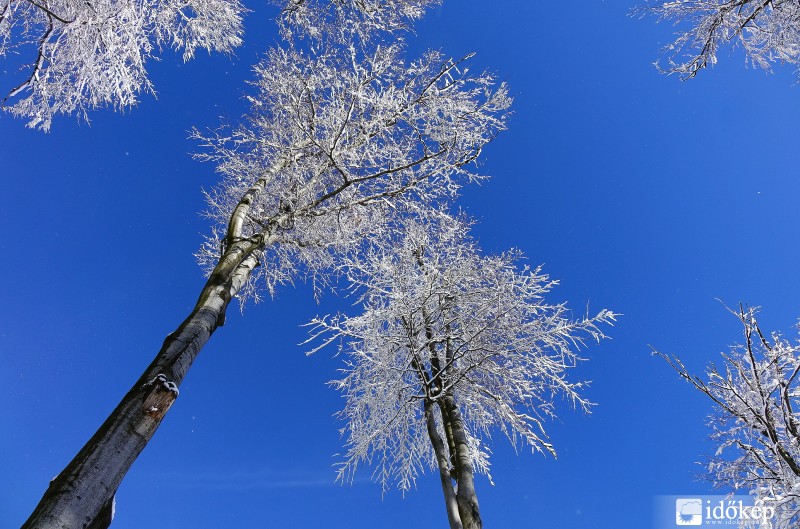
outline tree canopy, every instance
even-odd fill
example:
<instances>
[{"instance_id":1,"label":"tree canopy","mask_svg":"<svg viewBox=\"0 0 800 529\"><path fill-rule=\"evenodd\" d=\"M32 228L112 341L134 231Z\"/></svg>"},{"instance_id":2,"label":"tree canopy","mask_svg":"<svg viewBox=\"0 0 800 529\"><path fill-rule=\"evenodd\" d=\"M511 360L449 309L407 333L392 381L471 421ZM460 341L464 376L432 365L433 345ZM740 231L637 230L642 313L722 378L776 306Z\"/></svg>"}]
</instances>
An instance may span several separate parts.
<instances>
[{"instance_id":1,"label":"tree canopy","mask_svg":"<svg viewBox=\"0 0 800 529\"><path fill-rule=\"evenodd\" d=\"M374 477L386 488L395 485L402 490L410 489L421 472L435 466L437 459L428 436L425 406L452 397L462 415L469 444L469 462L479 473L489 474L489 451L486 447L493 431L500 431L516 446L521 442L536 451L556 454L545 433L543 421L556 415L555 398L563 398L586 412L592 404L581 394L585 383L567 380L567 372L581 360L575 348L588 339L594 341L606 337L598 326L614 322L615 314L604 309L596 315L572 319L564 304L550 304L545 298L557 283L537 270L521 265L522 255L515 251L495 256L482 256L468 233L469 222L440 213L433 218L419 219L404 217L403 226L379 241L360 258L349 261L346 274L362 304L363 313L353 315L339 314L312 320L312 342L322 340L312 351L337 342L346 361L340 378L331 383L347 398L342 415L347 451L338 476L347 480L361 463L376 462ZM446 421L437 413L435 421L443 439Z\"/></svg>"},{"instance_id":2,"label":"tree canopy","mask_svg":"<svg viewBox=\"0 0 800 529\"><path fill-rule=\"evenodd\" d=\"M684 78L694 77L701 70L717 63L720 51L730 45L741 46L751 64L768 70L776 63L800 64L800 4L794 1L774 2L770 0L681 0L665 2L660 0L651 0L637 11L651 13L663 20L673 21L678 29L676 40L663 49L663 60L657 64L665 72L677 74Z\"/></svg>"},{"instance_id":3,"label":"tree canopy","mask_svg":"<svg viewBox=\"0 0 800 529\"><path fill-rule=\"evenodd\" d=\"M154 91L145 64L164 48L181 49L185 61L192 58L198 49L229 53L241 43L244 7L239 0L209 0L167 1L139 0L124 2L117 0L55 0L38 2L33 0L0 0L0 59L9 60L12 54L24 55L21 82L4 98L4 105L9 112L28 121L28 126L48 130L56 114L77 114L85 118L90 110L107 106L117 110L135 106L140 94Z\"/></svg>"}]
</instances>

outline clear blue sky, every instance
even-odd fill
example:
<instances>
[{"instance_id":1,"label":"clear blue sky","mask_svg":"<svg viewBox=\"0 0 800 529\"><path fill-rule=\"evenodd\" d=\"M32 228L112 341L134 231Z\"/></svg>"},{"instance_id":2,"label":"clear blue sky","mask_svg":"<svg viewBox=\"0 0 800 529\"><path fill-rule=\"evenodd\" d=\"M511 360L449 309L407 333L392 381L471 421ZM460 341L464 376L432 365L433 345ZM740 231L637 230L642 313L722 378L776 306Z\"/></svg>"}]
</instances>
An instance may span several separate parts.
<instances>
[{"instance_id":1,"label":"clear blue sky","mask_svg":"<svg viewBox=\"0 0 800 529\"><path fill-rule=\"evenodd\" d=\"M466 192L461 205L480 220L475 232L488 252L516 246L562 283L551 299L568 300L576 311L606 307L624 314L608 343L586 350L590 360L575 374L594 381L589 394L599 405L590 417L563 407L560 420L548 426L560 459L513 451L499 434L494 444L493 487L483 478L476 483L486 526L639 529L653 527L653 496L708 493L709 485L696 479L703 455L712 451L704 424L710 405L649 352L649 345L678 354L696 372L741 336L736 321L717 300L762 305L764 327L790 332L800 313L797 277L800 181L797 176L800 91L789 68L771 74L745 67L741 53L723 54L722 63L689 83L662 76L650 65L672 33L668 25L627 17L632 2L505 2L501 8L480 0L447 0L419 25L413 48L437 47L456 57L477 50L474 67L490 69L509 82L516 99L511 128L486 150L484 171L495 178ZM220 116L234 122L245 108L241 96L252 64L276 40L273 8L255 2L247 23L247 44L232 58L203 56L185 65L171 52L149 66L159 94L128 113L94 112L91 126L61 117L49 135L24 129L22 122L0 116L0 257L0 389L3 429L0 444L0 527L19 527L48 485L95 430L192 306L204 280L192 257L206 231L201 190L214 184L213 166L192 161L188 129L217 126ZM365 470L353 486L333 484L341 398L326 385L339 361L324 353L308 359L297 345L305 336L299 324L338 305L334 298L315 306L309 287L301 285L239 315L236 309L203 351L181 389L179 400L118 491L115 529L136 529L152 525L197 529L286 527L367 528L446 527L437 476L426 474L406 497L382 493Z\"/></svg>"}]
</instances>

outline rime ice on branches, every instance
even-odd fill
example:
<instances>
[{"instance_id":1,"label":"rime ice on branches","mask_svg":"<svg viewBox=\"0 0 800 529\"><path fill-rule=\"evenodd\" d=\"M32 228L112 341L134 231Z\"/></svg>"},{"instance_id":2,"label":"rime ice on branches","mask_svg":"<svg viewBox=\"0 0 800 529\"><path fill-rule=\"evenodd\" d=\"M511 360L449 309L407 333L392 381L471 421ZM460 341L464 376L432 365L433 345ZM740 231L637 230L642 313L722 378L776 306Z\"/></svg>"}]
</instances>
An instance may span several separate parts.
<instances>
[{"instance_id":1,"label":"rime ice on branches","mask_svg":"<svg viewBox=\"0 0 800 529\"><path fill-rule=\"evenodd\" d=\"M664 60L657 66L664 72L677 74L684 78L694 77L702 69L717 62L720 49L731 44L740 46L745 52L748 59L753 65L769 70L772 64L781 63L800 64L800 3L795 0L774 2L769 0L677 0L666 2L659 0L652 0L636 10L640 13L651 13L663 20L674 21L678 30L676 40L663 50Z\"/></svg>"},{"instance_id":2,"label":"rime ice on branches","mask_svg":"<svg viewBox=\"0 0 800 529\"><path fill-rule=\"evenodd\" d=\"M504 84L497 84L490 74L469 72L465 60L453 61L434 51L410 62L404 60L400 43L365 49L350 45L328 46L324 52L316 53L290 49L273 49L266 60L257 66L256 94L251 97L251 111L245 124L227 135L202 138L210 149L200 157L217 162L224 180L208 194L209 214L217 228L199 255L210 270L218 262L220 244L229 245L238 240L268 238L275 244L258 243L257 254L264 266L257 268L245 291L257 295L256 279L262 278L269 289L292 278L300 270L316 273L330 266L332 253L339 255L359 244L366 237L384 238L397 209L415 210L452 198L463 184L484 178L476 172L476 160L485 145L506 125L507 109L511 102Z\"/></svg>"},{"instance_id":3,"label":"rime ice on branches","mask_svg":"<svg viewBox=\"0 0 800 529\"><path fill-rule=\"evenodd\" d=\"M441 4L440 0L272 0L282 7L282 15L279 21L285 35L299 34L315 39L324 38L329 39L334 38L346 43L351 39L354 32L360 39L369 38L376 33L391 32L407 29L411 23L422 17L427 8Z\"/></svg>"},{"instance_id":4,"label":"rime ice on branches","mask_svg":"<svg viewBox=\"0 0 800 529\"><path fill-rule=\"evenodd\" d=\"M241 44L243 7L239 0L91 0L0 0L0 59L16 51L29 57L18 84L3 100L3 106L14 115L28 120L28 126L48 130L56 114L78 114L85 118L88 111L100 107L124 109L135 105L141 92L153 92L145 64L163 48L182 49L184 61L192 58L197 48L228 53Z\"/></svg>"},{"instance_id":5,"label":"rime ice on branches","mask_svg":"<svg viewBox=\"0 0 800 529\"><path fill-rule=\"evenodd\" d=\"M360 463L375 464L373 477L382 483L384 490L393 485L407 491L426 468L438 468L452 527L481 528L473 472L489 474L489 452L482 444L494 429L504 433L515 446L521 442L535 450L556 454L545 434L543 420L555 416L554 397L563 395L575 406L588 412L590 404L581 393L584 383L568 381L565 374L580 361L576 349L585 339L598 340L605 337L598 325L614 321L615 313L603 310L595 316L572 320L564 304L549 304L544 298L555 284L538 270L518 265L522 255L515 251L497 256L482 256L466 233L467 224L439 213L421 221L403 216L404 228L376 242L372 249L349 263L348 275L363 303L363 312L353 317L342 314L312 320L312 340L323 340L313 351L337 341L346 359L341 378L331 383L347 398L341 417L345 420L346 456L339 472L340 479L350 479Z\"/></svg>"},{"instance_id":6,"label":"rime ice on branches","mask_svg":"<svg viewBox=\"0 0 800 529\"><path fill-rule=\"evenodd\" d=\"M690 374L679 358L659 353L681 376L713 401L717 412L709 419L716 451L707 465L708 477L716 486L748 491L758 501L775 508L775 518L769 521L774 529L788 529L797 527L800 520L800 413L798 409L800 394L800 342L791 342L777 334L765 335L757 321L757 309L741 306L734 314L740 319L744 333L744 341L722 354L723 362L721 366L710 364L703 379Z\"/></svg>"}]
</instances>

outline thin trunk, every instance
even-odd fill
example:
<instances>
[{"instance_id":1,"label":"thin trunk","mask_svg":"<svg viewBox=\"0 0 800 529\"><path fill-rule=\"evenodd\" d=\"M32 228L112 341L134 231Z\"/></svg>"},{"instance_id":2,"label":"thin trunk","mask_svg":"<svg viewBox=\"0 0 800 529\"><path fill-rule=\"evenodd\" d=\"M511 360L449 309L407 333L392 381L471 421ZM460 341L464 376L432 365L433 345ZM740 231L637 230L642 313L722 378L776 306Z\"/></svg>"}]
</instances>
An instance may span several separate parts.
<instances>
[{"instance_id":1,"label":"thin trunk","mask_svg":"<svg viewBox=\"0 0 800 529\"><path fill-rule=\"evenodd\" d=\"M457 483L456 500L461 526L465 529L482 529L482 525L477 498L474 486L474 473L466 433L461 415L451 393L446 393L438 402L448 443L450 457L455 473L455 478ZM433 380L432 389L443 391L448 378L442 369L452 369L452 346L450 338L451 330L449 324L445 327L445 365L443 366L435 344L433 324L427 310L423 306L422 310L427 344L429 349ZM431 435L441 473L443 467L437 451L436 442ZM421 258L422 249L416 255L419 267L425 269ZM449 487L452 492L451 474L448 469L447 474ZM443 443L438 433L434 432L443 452ZM430 416L428 412L429 404L426 400L426 415ZM448 502L448 516L450 516L450 506ZM448 500L446 487L445 489L446 502ZM430 423L428 428L430 436Z\"/></svg>"},{"instance_id":2,"label":"thin trunk","mask_svg":"<svg viewBox=\"0 0 800 529\"><path fill-rule=\"evenodd\" d=\"M114 495L124 476L151 438L179 393L177 389L200 350L216 329L224 323L226 309L230 301L243 286L257 263L255 252L265 244L264 236L250 239L242 239L229 246L209 278L194 309L177 330L168 336L157 356L90 440L62 472L52 480L42 499L21 529L106 529L113 515Z\"/></svg>"},{"instance_id":3,"label":"thin trunk","mask_svg":"<svg viewBox=\"0 0 800 529\"><path fill-rule=\"evenodd\" d=\"M456 447L452 428L453 421L449 411L445 406L440 405L440 410L445 420L445 428L451 460L453 468L457 468L456 455ZM451 333L451 328L448 323L445 328L446 341L445 354L445 369L444 378L447 380L453 380L453 361Z\"/></svg>"},{"instance_id":4,"label":"thin trunk","mask_svg":"<svg viewBox=\"0 0 800 529\"><path fill-rule=\"evenodd\" d=\"M432 342L432 331L427 313L423 308L423 315L427 342L430 351L431 373L424 367L416 353L413 354L411 363L417 374L422 389L426 395L424 402L424 411L427 430L435 455L439 472L450 529L464 529L460 516L456 495L450 470L451 466L448 454L453 452L447 450L441 437L437 431L432 404L431 394L438 391L442 384L439 364L435 348ZM414 342L413 336L414 331L410 323L411 318L402 318L409 336L409 344ZM443 424L447 427L447 421L443 419ZM411 350L416 350L412 345Z\"/></svg>"},{"instance_id":5,"label":"thin trunk","mask_svg":"<svg viewBox=\"0 0 800 529\"><path fill-rule=\"evenodd\" d=\"M447 409L441 401L438 401L439 407L443 420L443 427L447 442L448 452L450 460L450 464L454 474L453 478L458 481L456 454L456 447L453 435L452 420Z\"/></svg>"},{"instance_id":6,"label":"thin trunk","mask_svg":"<svg viewBox=\"0 0 800 529\"><path fill-rule=\"evenodd\" d=\"M443 441L437 430L434 418L433 411L430 401L425 400L425 413L427 429L434 451L439 469L440 478L443 491L449 524L451 529L464 529L460 518L456 494L453 487L452 478L450 472L450 465Z\"/></svg>"},{"instance_id":7,"label":"thin trunk","mask_svg":"<svg viewBox=\"0 0 800 529\"><path fill-rule=\"evenodd\" d=\"M455 446L455 453L451 453L455 463L457 487L456 498L460 515L464 529L482 529L482 524L477 497L474 485L474 476L472 460L470 453L468 441L461 414L452 395L447 395L439 401L443 416L447 418L448 427L452 433L452 440Z\"/></svg>"}]
</instances>

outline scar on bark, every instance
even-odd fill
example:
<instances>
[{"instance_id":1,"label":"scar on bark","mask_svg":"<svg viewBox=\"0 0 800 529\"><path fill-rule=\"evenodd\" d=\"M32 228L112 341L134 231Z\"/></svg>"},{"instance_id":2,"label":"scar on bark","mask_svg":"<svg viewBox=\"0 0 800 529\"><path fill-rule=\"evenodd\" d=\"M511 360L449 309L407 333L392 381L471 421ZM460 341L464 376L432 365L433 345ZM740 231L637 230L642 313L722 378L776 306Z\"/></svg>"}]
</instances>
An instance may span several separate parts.
<instances>
[{"instance_id":1,"label":"scar on bark","mask_svg":"<svg viewBox=\"0 0 800 529\"><path fill-rule=\"evenodd\" d=\"M176 399L179 393L177 385L173 382L168 380L165 375L159 374L143 386L143 388L152 388L144 401L142 408L143 412L147 415L158 419L163 418Z\"/></svg>"}]
</instances>

